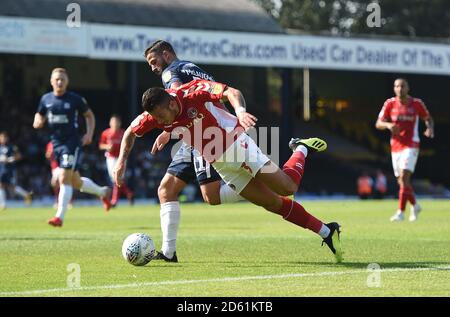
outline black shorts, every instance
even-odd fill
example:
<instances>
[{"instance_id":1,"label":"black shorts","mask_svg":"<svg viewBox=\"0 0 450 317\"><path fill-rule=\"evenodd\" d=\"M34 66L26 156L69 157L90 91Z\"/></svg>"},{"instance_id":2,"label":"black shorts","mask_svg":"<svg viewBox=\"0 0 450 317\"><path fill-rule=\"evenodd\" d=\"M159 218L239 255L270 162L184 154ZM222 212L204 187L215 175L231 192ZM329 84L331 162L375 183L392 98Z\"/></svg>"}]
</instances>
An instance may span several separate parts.
<instances>
[{"instance_id":1,"label":"black shorts","mask_svg":"<svg viewBox=\"0 0 450 317\"><path fill-rule=\"evenodd\" d=\"M196 151L185 145L182 145L175 155L167 170L168 173L182 180L187 183L197 180L200 185L206 184L212 182L221 180L220 176L211 165L202 158Z\"/></svg>"},{"instance_id":2,"label":"black shorts","mask_svg":"<svg viewBox=\"0 0 450 317\"><path fill-rule=\"evenodd\" d=\"M0 171L0 183L2 184L9 185L13 185L15 184L15 180L14 173L12 170L2 170L4 171Z\"/></svg>"},{"instance_id":3,"label":"black shorts","mask_svg":"<svg viewBox=\"0 0 450 317\"><path fill-rule=\"evenodd\" d=\"M80 166L81 162L82 151L79 142L71 142L57 143L53 143L53 149L54 155L59 167L65 169L78 170Z\"/></svg>"}]
</instances>

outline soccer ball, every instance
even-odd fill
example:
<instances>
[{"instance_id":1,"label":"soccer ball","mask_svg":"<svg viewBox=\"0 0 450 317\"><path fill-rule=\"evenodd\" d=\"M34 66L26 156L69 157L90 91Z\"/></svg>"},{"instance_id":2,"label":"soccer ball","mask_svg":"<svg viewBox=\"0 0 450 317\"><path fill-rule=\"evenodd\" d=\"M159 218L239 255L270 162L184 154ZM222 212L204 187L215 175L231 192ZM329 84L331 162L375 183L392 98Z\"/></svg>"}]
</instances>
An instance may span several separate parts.
<instances>
[{"instance_id":1,"label":"soccer ball","mask_svg":"<svg viewBox=\"0 0 450 317\"><path fill-rule=\"evenodd\" d=\"M143 233L135 233L130 235L124 240L122 248L122 254L126 261L133 265L137 266L141 266L145 265L150 262L153 257L155 252L155 248L153 240L147 235Z\"/></svg>"}]
</instances>

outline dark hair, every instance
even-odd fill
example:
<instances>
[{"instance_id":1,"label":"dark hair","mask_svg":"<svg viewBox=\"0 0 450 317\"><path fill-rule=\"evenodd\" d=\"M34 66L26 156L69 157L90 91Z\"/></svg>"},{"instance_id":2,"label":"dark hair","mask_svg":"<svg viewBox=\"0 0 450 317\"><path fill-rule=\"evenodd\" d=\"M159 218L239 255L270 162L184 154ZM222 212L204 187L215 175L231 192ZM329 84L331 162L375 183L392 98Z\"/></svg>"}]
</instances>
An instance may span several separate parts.
<instances>
[{"instance_id":1,"label":"dark hair","mask_svg":"<svg viewBox=\"0 0 450 317\"><path fill-rule=\"evenodd\" d=\"M147 58L147 55L150 53L155 52L160 55L164 52L162 51L168 51L174 54L175 54L175 52L171 44L165 41L161 40L158 40L154 42L145 50L144 55L144 57Z\"/></svg>"},{"instance_id":2,"label":"dark hair","mask_svg":"<svg viewBox=\"0 0 450 317\"><path fill-rule=\"evenodd\" d=\"M8 135L7 131L0 131L0 135L6 135L4 136L8 137Z\"/></svg>"},{"instance_id":3,"label":"dark hair","mask_svg":"<svg viewBox=\"0 0 450 317\"><path fill-rule=\"evenodd\" d=\"M121 116L118 114L112 114L110 118L111 120L111 118L115 118L119 120L120 122L121 120Z\"/></svg>"},{"instance_id":4,"label":"dark hair","mask_svg":"<svg viewBox=\"0 0 450 317\"><path fill-rule=\"evenodd\" d=\"M404 82L405 83L409 86L409 84L407 80L405 78L399 77L400 78L396 78L394 81L395 84L395 81L399 80Z\"/></svg>"},{"instance_id":5,"label":"dark hair","mask_svg":"<svg viewBox=\"0 0 450 317\"><path fill-rule=\"evenodd\" d=\"M170 95L162 88L158 87L153 87L145 91L142 97L142 106L144 110L148 112L152 112L157 106L164 105L168 103L170 99Z\"/></svg>"}]
</instances>

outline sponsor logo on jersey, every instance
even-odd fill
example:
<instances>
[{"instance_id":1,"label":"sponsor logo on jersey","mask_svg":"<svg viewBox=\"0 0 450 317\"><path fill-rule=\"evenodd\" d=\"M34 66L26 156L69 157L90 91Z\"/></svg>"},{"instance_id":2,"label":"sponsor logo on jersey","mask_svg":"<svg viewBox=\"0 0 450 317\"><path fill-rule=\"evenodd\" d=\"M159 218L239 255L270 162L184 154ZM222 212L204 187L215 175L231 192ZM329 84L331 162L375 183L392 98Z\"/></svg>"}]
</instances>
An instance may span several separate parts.
<instances>
[{"instance_id":1,"label":"sponsor logo on jersey","mask_svg":"<svg viewBox=\"0 0 450 317\"><path fill-rule=\"evenodd\" d=\"M197 116L198 112L198 110L196 108L192 107L188 109L187 112L187 116L191 119L195 118Z\"/></svg>"},{"instance_id":2,"label":"sponsor logo on jersey","mask_svg":"<svg viewBox=\"0 0 450 317\"><path fill-rule=\"evenodd\" d=\"M172 77L171 72L169 71L167 71L162 74L162 79L164 83L165 83L169 82Z\"/></svg>"},{"instance_id":3,"label":"sponsor logo on jersey","mask_svg":"<svg viewBox=\"0 0 450 317\"><path fill-rule=\"evenodd\" d=\"M69 120L67 116L65 115L56 115L49 111L48 118L49 123L54 124L64 124L69 122Z\"/></svg>"},{"instance_id":4,"label":"sponsor logo on jersey","mask_svg":"<svg viewBox=\"0 0 450 317\"><path fill-rule=\"evenodd\" d=\"M396 119L396 121L413 121L415 120L415 116L411 115L398 115Z\"/></svg>"},{"instance_id":5,"label":"sponsor logo on jersey","mask_svg":"<svg viewBox=\"0 0 450 317\"><path fill-rule=\"evenodd\" d=\"M219 94L221 93L223 89L222 85L216 84L211 87L210 92L212 94Z\"/></svg>"},{"instance_id":6,"label":"sponsor logo on jersey","mask_svg":"<svg viewBox=\"0 0 450 317\"><path fill-rule=\"evenodd\" d=\"M184 69L180 72L184 73L189 76L196 77L193 79L202 79L206 80L213 81L213 78L209 75L203 72L197 70L191 69Z\"/></svg>"}]
</instances>

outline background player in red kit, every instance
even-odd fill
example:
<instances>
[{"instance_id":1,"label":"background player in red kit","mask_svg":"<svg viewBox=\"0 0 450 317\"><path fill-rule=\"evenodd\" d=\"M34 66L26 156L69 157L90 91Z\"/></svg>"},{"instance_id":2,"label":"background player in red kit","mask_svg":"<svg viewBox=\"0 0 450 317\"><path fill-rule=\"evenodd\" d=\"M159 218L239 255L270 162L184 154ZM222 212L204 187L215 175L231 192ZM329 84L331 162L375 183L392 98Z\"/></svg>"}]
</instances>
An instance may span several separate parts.
<instances>
[{"instance_id":1,"label":"background player in red kit","mask_svg":"<svg viewBox=\"0 0 450 317\"><path fill-rule=\"evenodd\" d=\"M338 263L343 260L339 237L339 224L335 222L326 224L307 212L300 204L284 196L292 195L297 190L303 176L305 161L308 152L318 152L326 149L326 144L323 140L316 138L302 140L293 138L289 144L293 152L291 158L287 161L282 170L263 154L256 144L243 130L255 125L255 118L251 114L238 118L214 105L218 101L227 99L235 110L246 104L240 91L220 83L201 80L195 80L176 89L164 89L157 87L147 89L142 98L142 106L149 116L138 124L146 122L149 128L156 128L160 125L174 136L182 137L183 142L195 148L216 170L228 186L249 201L281 216L288 221L318 234L332 251ZM123 148L114 175L115 182L120 185L126 168L127 149Z\"/></svg>"},{"instance_id":2,"label":"background player in red kit","mask_svg":"<svg viewBox=\"0 0 450 317\"><path fill-rule=\"evenodd\" d=\"M120 151L120 145L125 131L121 127L121 118L117 115L113 115L110 119L109 125L110 127L102 132L99 143L99 149L105 151L105 155L106 159L108 175L113 183L113 187L111 203L114 207L117 203L121 193L125 194L130 203L133 204L134 200L133 201L134 195L132 191L131 191L125 183L120 187L115 184L113 178L113 173Z\"/></svg>"},{"instance_id":3,"label":"background player in red kit","mask_svg":"<svg viewBox=\"0 0 450 317\"><path fill-rule=\"evenodd\" d=\"M399 208L395 214L389 219L392 221L400 221L404 220L404 213L407 201L411 203L410 221L415 221L421 209L420 205L416 203L414 192L411 183L411 176L414 171L419 152L419 144L420 140L418 130L419 118L425 121L426 127L424 135L430 138L434 138L434 123L424 103L420 99L409 96L409 85L405 79L399 78L394 81L394 93L397 96L386 100L378 117L376 124L376 128L380 130L387 129L391 131L391 149L393 169L399 185Z\"/></svg>"}]
</instances>

